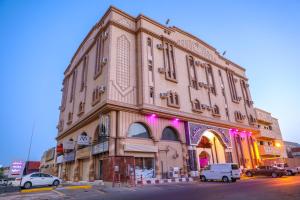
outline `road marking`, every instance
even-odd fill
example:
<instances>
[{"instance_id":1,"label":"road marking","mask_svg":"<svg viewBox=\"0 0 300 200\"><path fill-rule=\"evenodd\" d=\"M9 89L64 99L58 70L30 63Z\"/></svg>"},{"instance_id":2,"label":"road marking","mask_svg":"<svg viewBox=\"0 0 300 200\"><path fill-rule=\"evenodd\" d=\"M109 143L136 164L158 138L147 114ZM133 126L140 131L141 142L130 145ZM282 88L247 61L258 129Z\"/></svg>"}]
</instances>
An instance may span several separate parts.
<instances>
[{"instance_id":1,"label":"road marking","mask_svg":"<svg viewBox=\"0 0 300 200\"><path fill-rule=\"evenodd\" d=\"M67 196L65 194L61 192L56 190L52 190L52 192L54 192L60 196Z\"/></svg>"},{"instance_id":2,"label":"road marking","mask_svg":"<svg viewBox=\"0 0 300 200\"><path fill-rule=\"evenodd\" d=\"M107 192L97 189L94 190L97 192L103 194L107 194Z\"/></svg>"},{"instance_id":3,"label":"road marking","mask_svg":"<svg viewBox=\"0 0 300 200\"><path fill-rule=\"evenodd\" d=\"M27 189L21 190L21 193L28 193L35 192L46 191L50 191L55 189L52 187L44 187L46 188L41 188Z\"/></svg>"},{"instance_id":4,"label":"road marking","mask_svg":"<svg viewBox=\"0 0 300 200\"><path fill-rule=\"evenodd\" d=\"M65 189L90 189L93 187L90 185L82 185L80 186L69 186L63 188Z\"/></svg>"}]
</instances>

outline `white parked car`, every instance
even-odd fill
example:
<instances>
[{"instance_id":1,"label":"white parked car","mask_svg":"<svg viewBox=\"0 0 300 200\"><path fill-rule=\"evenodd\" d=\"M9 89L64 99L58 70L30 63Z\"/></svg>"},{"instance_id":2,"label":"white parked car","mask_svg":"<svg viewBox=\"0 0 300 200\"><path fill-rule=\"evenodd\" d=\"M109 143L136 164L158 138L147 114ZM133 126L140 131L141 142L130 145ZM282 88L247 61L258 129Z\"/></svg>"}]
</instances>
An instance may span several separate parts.
<instances>
[{"instance_id":1,"label":"white parked car","mask_svg":"<svg viewBox=\"0 0 300 200\"><path fill-rule=\"evenodd\" d=\"M20 185L23 188L28 189L32 187L33 186L44 186L48 185L57 186L61 183L61 179L58 179L60 178L47 174L38 172L34 172L36 173L33 173L26 175L21 178Z\"/></svg>"},{"instance_id":2,"label":"white parked car","mask_svg":"<svg viewBox=\"0 0 300 200\"><path fill-rule=\"evenodd\" d=\"M208 180L219 180L225 182L230 182L230 181L234 182L240 178L241 171L238 165L234 163L226 163L222 164L212 164L207 166L200 174L200 180L204 182Z\"/></svg>"}]
</instances>

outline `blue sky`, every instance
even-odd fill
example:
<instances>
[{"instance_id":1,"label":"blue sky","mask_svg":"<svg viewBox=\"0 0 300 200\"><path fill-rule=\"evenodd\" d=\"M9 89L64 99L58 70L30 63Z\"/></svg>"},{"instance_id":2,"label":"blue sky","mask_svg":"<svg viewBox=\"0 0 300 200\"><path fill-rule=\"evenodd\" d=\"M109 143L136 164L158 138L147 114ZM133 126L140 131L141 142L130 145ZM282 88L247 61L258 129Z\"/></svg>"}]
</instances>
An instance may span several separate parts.
<instances>
[{"instance_id":1,"label":"blue sky","mask_svg":"<svg viewBox=\"0 0 300 200\"><path fill-rule=\"evenodd\" d=\"M64 0L26 1L0 0L0 88L1 92L0 131L1 138L0 153L0 164L8 165L14 159L26 159L32 127L35 123L35 132L32 145L31 160L39 160L43 151L55 145L56 127L58 119L61 94L60 90L64 71L80 43L93 25L98 21L111 4L135 16L142 13L162 23L171 18L170 24L181 28L195 35L216 48L220 52L227 50L226 57L246 68L249 79L253 99L256 106L272 112L279 120L284 139L292 141L300 142L300 103L300 68L299 64L300 50L300 1L226 1L157 1L153 0L139 1L106 1L94 0L84 1Z\"/></svg>"}]
</instances>

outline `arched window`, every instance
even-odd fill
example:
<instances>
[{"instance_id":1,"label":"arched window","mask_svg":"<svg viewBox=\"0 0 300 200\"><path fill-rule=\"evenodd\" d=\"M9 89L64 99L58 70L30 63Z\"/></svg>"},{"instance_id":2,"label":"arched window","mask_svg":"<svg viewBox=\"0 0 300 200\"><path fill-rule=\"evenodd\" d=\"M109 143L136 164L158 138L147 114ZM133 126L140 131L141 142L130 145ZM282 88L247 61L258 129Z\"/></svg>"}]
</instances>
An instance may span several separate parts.
<instances>
[{"instance_id":1,"label":"arched window","mask_svg":"<svg viewBox=\"0 0 300 200\"><path fill-rule=\"evenodd\" d=\"M220 113L220 112L219 108L216 104L213 109L213 113L217 115L221 114Z\"/></svg>"},{"instance_id":2,"label":"arched window","mask_svg":"<svg viewBox=\"0 0 300 200\"><path fill-rule=\"evenodd\" d=\"M141 123L134 123L130 125L128 132L128 137L143 138L150 138L150 135L148 130L145 125L144 125Z\"/></svg>"},{"instance_id":3,"label":"arched window","mask_svg":"<svg viewBox=\"0 0 300 200\"><path fill-rule=\"evenodd\" d=\"M195 99L194 104L194 109L197 110L201 110L201 105L199 100L197 99Z\"/></svg>"},{"instance_id":4,"label":"arched window","mask_svg":"<svg viewBox=\"0 0 300 200\"><path fill-rule=\"evenodd\" d=\"M178 136L176 132L173 128L169 127L166 127L163 131L161 140L168 140L175 141L179 141Z\"/></svg>"}]
</instances>

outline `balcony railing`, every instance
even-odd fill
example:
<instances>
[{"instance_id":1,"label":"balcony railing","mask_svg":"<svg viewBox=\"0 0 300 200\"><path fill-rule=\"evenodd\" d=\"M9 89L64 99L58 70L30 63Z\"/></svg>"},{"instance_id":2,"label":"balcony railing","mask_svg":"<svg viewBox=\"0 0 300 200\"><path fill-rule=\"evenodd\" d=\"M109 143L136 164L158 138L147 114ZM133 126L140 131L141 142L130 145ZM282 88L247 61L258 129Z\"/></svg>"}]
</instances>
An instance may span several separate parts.
<instances>
[{"instance_id":1,"label":"balcony railing","mask_svg":"<svg viewBox=\"0 0 300 200\"><path fill-rule=\"evenodd\" d=\"M281 149L277 147L271 146L259 146L259 152L261 156L267 155L272 156L280 156L281 154Z\"/></svg>"},{"instance_id":2,"label":"balcony railing","mask_svg":"<svg viewBox=\"0 0 300 200\"><path fill-rule=\"evenodd\" d=\"M260 131L256 136L256 138L260 138L275 139L281 139L281 137L277 135L277 134L270 130L265 130L267 129L260 128L259 131Z\"/></svg>"}]
</instances>

